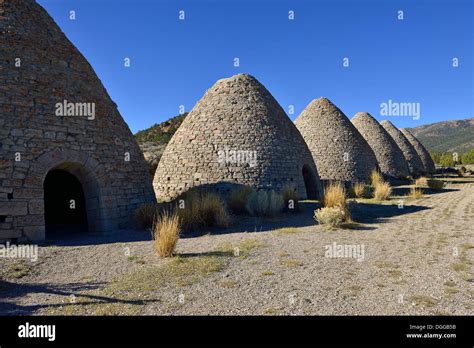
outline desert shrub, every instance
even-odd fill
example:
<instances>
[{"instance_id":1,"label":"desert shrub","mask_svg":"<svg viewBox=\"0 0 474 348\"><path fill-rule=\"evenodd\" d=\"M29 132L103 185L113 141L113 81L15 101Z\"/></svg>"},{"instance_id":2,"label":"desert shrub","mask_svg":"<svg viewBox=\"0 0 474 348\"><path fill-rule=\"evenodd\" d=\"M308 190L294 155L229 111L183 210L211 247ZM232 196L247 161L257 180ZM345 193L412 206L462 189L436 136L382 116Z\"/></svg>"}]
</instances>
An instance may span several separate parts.
<instances>
[{"instance_id":1,"label":"desert shrub","mask_svg":"<svg viewBox=\"0 0 474 348\"><path fill-rule=\"evenodd\" d=\"M333 207L325 207L315 210L314 218L319 224L326 225L330 227L336 227L342 225L346 220L346 212L340 207L337 206Z\"/></svg>"},{"instance_id":2,"label":"desert shrub","mask_svg":"<svg viewBox=\"0 0 474 348\"><path fill-rule=\"evenodd\" d=\"M453 153L430 153L431 156L434 162L442 166L447 167L452 167L456 165L456 163L461 164L474 164L474 150L470 150L470 151L458 154L458 161L455 161L455 157L454 157Z\"/></svg>"},{"instance_id":3,"label":"desert shrub","mask_svg":"<svg viewBox=\"0 0 474 348\"><path fill-rule=\"evenodd\" d=\"M147 229L152 227L155 217L157 209L156 210L156 205L152 203L143 203L135 210L134 215L134 220L137 226L142 229Z\"/></svg>"},{"instance_id":4,"label":"desert shrub","mask_svg":"<svg viewBox=\"0 0 474 348\"><path fill-rule=\"evenodd\" d=\"M262 190L260 191L252 192L250 195L246 205L246 208L249 214L256 216L273 216L281 212L283 209L284 204L283 197L281 194L274 191L268 191Z\"/></svg>"},{"instance_id":5,"label":"desert shrub","mask_svg":"<svg viewBox=\"0 0 474 348\"><path fill-rule=\"evenodd\" d=\"M442 154L437 152L429 152L430 156L434 163L440 163L440 159Z\"/></svg>"},{"instance_id":6,"label":"desert shrub","mask_svg":"<svg viewBox=\"0 0 474 348\"><path fill-rule=\"evenodd\" d=\"M225 204L221 197L216 194L207 193L202 195L201 196L199 211L199 214L204 225L205 226L209 226L228 227L230 219L228 213L226 209Z\"/></svg>"},{"instance_id":7,"label":"desert shrub","mask_svg":"<svg viewBox=\"0 0 474 348\"><path fill-rule=\"evenodd\" d=\"M265 215L267 211L268 199L268 195L266 191L255 191L257 192L252 192L247 202L246 207L247 210L249 214L254 215L260 216L261 215Z\"/></svg>"},{"instance_id":8,"label":"desert shrub","mask_svg":"<svg viewBox=\"0 0 474 348\"><path fill-rule=\"evenodd\" d=\"M410 192L409 196L412 198L418 199L423 197L423 193L421 189L416 187L417 186L412 186L410 190Z\"/></svg>"},{"instance_id":9,"label":"desert shrub","mask_svg":"<svg viewBox=\"0 0 474 348\"><path fill-rule=\"evenodd\" d=\"M387 200L390 196L392 191L392 189L389 183L382 181L378 182L374 188L374 198L379 201Z\"/></svg>"},{"instance_id":10,"label":"desert shrub","mask_svg":"<svg viewBox=\"0 0 474 348\"><path fill-rule=\"evenodd\" d=\"M454 160L455 158L452 153L443 153L440 157L438 162L441 166L446 167L452 167L456 165L456 161Z\"/></svg>"},{"instance_id":11,"label":"desert shrub","mask_svg":"<svg viewBox=\"0 0 474 348\"><path fill-rule=\"evenodd\" d=\"M154 239L154 247L157 254L161 257L168 257L173 256L175 248L179 238L181 230L179 218L178 214L174 212L165 211L157 215L153 224L152 231Z\"/></svg>"},{"instance_id":12,"label":"desert shrub","mask_svg":"<svg viewBox=\"0 0 474 348\"><path fill-rule=\"evenodd\" d=\"M247 186L243 186L239 188L232 191L229 196L227 201L229 209L236 214L242 214L246 213L246 205L250 195L253 191L252 187Z\"/></svg>"},{"instance_id":13,"label":"desert shrub","mask_svg":"<svg viewBox=\"0 0 474 348\"><path fill-rule=\"evenodd\" d=\"M285 206L285 202L282 194L274 191L272 190L273 191L269 191L268 198L268 207L269 205L268 211L268 215L271 216L277 215L279 213L283 210Z\"/></svg>"},{"instance_id":14,"label":"desert shrub","mask_svg":"<svg viewBox=\"0 0 474 348\"><path fill-rule=\"evenodd\" d=\"M383 176L382 175L379 171L375 170L374 169L371 173L371 184L374 188L378 185L377 184L384 182Z\"/></svg>"},{"instance_id":15,"label":"desert shrub","mask_svg":"<svg viewBox=\"0 0 474 348\"><path fill-rule=\"evenodd\" d=\"M428 186L428 179L425 177L421 177L415 180L415 186L420 187L424 187Z\"/></svg>"},{"instance_id":16,"label":"desert shrub","mask_svg":"<svg viewBox=\"0 0 474 348\"><path fill-rule=\"evenodd\" d=\"M280 192L282 196L284 203L284 210L294 212L299 211L299 205L298 203L299 199L297 191L294 185L285 185L281 190ZM293 204L293 208L289 208L291 203Z\"/></svg>"},{"instance_id":17,"label":"desert shrub","mask_svg":"<svg viewBox=\"0 0 474 348\"><path fill-rule=\"evenodd\" d=\"M461 154L461 163L464 164L474 164L474 149L467 152Z\"/></svg>"},{"instance_id":18,"label":"desert shrub","mask_svg":"<svg viewBox=\"0 0 474 348\"><path fill-rule=\"evenodd\" d=\"M415 187L427 187L434 190L441 190L444 186L444 182L440 180L425 178L427 177L420 177L422 178L418 178L415 182Z\"/></svg>"},{"instance_id":19,"label":"desert shrub","mask_svg":"<svg viewBox=\"0 0 474 348\"><path fill-rule=\"evenodd\" d=\"M187 229L209 227L215 226L224 227L228 226L230 219L223 199L217 194L209 192L201 191L195 189L188 191L177 200L177 213L179 216L183 229Z\"/></svg>"},{"instance_id":20,"label":"desert shrub","mask_svg":"<svg viewBox=\"0 0 474 348\"><path fill-rule=\"evenodd\" d=\"M432 179L428 179L427 182L427 186L431 189L435 190L439 190L443 189L444 185L444 182L440 180Z\"/></svg>"}]
</instances>

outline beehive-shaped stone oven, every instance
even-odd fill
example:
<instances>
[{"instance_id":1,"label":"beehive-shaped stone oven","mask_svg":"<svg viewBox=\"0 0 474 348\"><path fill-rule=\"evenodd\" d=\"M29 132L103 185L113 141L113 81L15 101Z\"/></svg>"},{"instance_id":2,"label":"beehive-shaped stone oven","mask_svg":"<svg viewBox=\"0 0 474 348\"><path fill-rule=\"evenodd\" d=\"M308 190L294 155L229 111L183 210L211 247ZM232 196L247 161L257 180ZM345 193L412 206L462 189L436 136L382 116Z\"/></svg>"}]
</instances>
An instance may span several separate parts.
<instances>
[{"instance_id":1,"label":"beehive-shaped stone oven","mask_svg":"<svg viewBox=\"0 0 474 348\"><path fill-rule=\"evenodd\" d=\"M91 231L108 231L130 225L132 212L142 202L155 201L152 185L143 156L129 129L92 68L81 54L65 36L44 9L32 0L1 0L0 6L0 239L23 238L38 240L48 237L49 231L81 229Z\"/></svg>"},{"instance_id":2,"label":"beehive-shaped stone oven","mask_svg":"<svg viewBox=\"0 0 474 348\"><path fill-rule=\"evenodd\" d=\"M435 173L435 165L429 153L419 140L411 133L406 129L402 128L400 130L405 136L410 143L415 149L423 164L424 174L431 174Z\"/></svg>"},{"instance_id":3,"label":"beehive-shaped stone oven","mask_svg":"<svg viewBox=\"0 0 474 348\"><path fill-rule=\"evenodd\" d=\"M352 122L370 146L375 154L381 173L389 178L396 179L400 179L408 177L410 175L407 163L401 151L393 139L379 123L376 119L366 112L359 112L352 118Z\"/></svg>"},{"instance_id":4,"label":"beehive-shaped stone oven","mask_svg":"<svg viewBox=\"0 0 474 348\"><path fill-rule=\"evenodd\" d=\"M369 180L371 172L378 168L376 158L371 148L347 117L331 102L325 98L320 98L312 101L295 121L296 125L306 142L315 160L321 180L330 181L340 181L347 185L357 182L365 182Z\"/></svg>"},{"instance_id":5,"label":"beehive-shaped stone oven","mask_svg":"<svg viewBox=\"0 0 474 348\"><path fill-rule=\"evenodd\" d=\"M396 143L402 152L408 164L409 169L411 176L415 177L419 177L424 171L423 164L414 147L410 143L400 130L395 127L390 121L386 120L380 122L384 129L389 133L392 138Z\"/></svg>"},{"instance_id":6,"label":"beehive-shaped stone oven","mask_svg":"<svg viewBox=\"0 0 474 348\"><path fill-rule=\"evenodd\" d=\"M198 102L172 137L163 154L154 177L154 188L158 200L168 201L195 186L203 187L225 193L242 185L248 185L257 189L271 189L278 190L287 185L293 185L301 198L318 198L322 191L317 170L309 150L299 132L269 91L252 76L245 74L240 74L216 82Z\"/></svg>"}]
</instances>

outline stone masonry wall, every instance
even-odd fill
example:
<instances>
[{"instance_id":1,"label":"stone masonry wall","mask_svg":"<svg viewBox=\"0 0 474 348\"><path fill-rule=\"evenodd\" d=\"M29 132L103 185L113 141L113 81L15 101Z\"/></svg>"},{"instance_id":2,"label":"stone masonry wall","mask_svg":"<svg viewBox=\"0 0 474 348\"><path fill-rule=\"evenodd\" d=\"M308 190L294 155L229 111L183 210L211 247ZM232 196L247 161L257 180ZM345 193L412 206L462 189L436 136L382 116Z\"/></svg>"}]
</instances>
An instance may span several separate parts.
<instances>
[{"instance_id":1,"label":"stone masonry wall","mask_svg":"<svg viewBox=\"0 0 474 348\"><path fill-rule=\"evenodd\" d=\"M429 153L419 140L406 129L402 128L400 130L415 149L422 162L424 170L424 174L431 174L435 173L435 165Z\"/></svg>"},{"instance_id":2,"label":"stone masonry wall","mask_svg":"<svg viewBox=\"0 0 474 348\"><path fill-rule=\"evenodd\" d=\"M88 205L87 209L90 226L97 231L105 231L129 226L132 212L140 203L155 200L150 179L143 156L130 131L92 68L78 50L73 46L46 12L32 0L0 0L0 210L0 239L19 238L44 239L44 202L43 181L49 170L59 168L75 174L83 185ZM65 101L76 103L95 103L95 119L90 120L82 116L56 116L56 104ZM127 152L131 160L126 161Z\"/></svg>"},{"instance_id":3,"label":"stone masonry wall","mask_svg":"<svg viewBox=\"0 0 474 348\"><path fill-rule=\"evenodd\" d=\"M206 186L218 190L228 190L237 185L249 185L258 189L280 189L287 184L293 185L304 199L307 194L302 174L303 166L309 168L313 175L315 191L322 193L316 167L309 151L297 129L271 94L252 76L240 74L229 78L220 80L208 90L185 119L168 144L159 163L154 179L154 187L158 200L171 200L181 193L195 186ZM256 162L252 164L247 161L233 161L232 151L247 151L256 154Z\"/></svg>"},{"instance_id":4,"label":"stone masonry wall","mask_svg":"<svg viewBox=\"0 0 474 348\"><path fill-rule=\"evenodd\" d=\"M376 158L371 148L346 116L335 105L325 98L314 99L299 116L294 122L301 133L313 155L319 172L321 180L329 180L341 181L348 185L357 182L365 182L369 180L371 172L378 168Z\"/></svg>"},{"instance_id":5,"label":"stone masonry wall","mask_svg":"<svg viewBox=\"0 0 474 348\"><path fill-rule=\"evenodd\" d=\"M384 128L390 135L397 144L400 149L404 155L409 167L410 174L414 177L420 176L424 171L423 165L415 149L401 131L396 128L390 121L385 120L380 122L380 123Z\"/></svg>"},{"instance_id":6,"label":"stone masonry wall","mask_svg":"<svg viewBox=\"0 0 474 348\"><path fill-rule=\"evenodd\" d=\"M359 112L352 118L352 122L370 146L372 149L377 159L380 170L383 174L389 178L401 179L410 176L407 163L401 151L393 139L379 123L369 114L365 112Z\"/></svg>"}]
</instances>

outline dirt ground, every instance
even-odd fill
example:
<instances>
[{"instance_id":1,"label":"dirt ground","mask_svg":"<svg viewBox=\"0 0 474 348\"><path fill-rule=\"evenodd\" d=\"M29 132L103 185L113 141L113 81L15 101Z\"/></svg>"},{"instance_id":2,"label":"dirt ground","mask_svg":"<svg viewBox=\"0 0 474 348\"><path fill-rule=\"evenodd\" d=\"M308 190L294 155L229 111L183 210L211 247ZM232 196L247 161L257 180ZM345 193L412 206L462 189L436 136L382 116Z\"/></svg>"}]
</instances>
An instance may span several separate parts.
<instances>
[{"instance_id":1,"label":"dirt ground","mask_svg":"<svg viewBox=\"0 0 474 348\"><path fill-rule=\"evenodd\" d=\"M234 224L228 229L180 239L177 249L179 256L169 259L161 259L154 254L150 232L124 231L104 236L72 237L39 247L38 261L0 258L0 314L69 315L112 315L125 314L156 315L451 315L474 315L474 282L473 267L474 245L474 178L450 179L444 191L428 192L421 199L403 198L409 188L405 186L395 187L395 197L382 204L368 200L359 200L352 208L353 219L358 222L341 229L329 230L315 223L312 215L317 204L304 201L301 213L273 219L263 219L235 217Z\"/></svg>"}]
</instances>

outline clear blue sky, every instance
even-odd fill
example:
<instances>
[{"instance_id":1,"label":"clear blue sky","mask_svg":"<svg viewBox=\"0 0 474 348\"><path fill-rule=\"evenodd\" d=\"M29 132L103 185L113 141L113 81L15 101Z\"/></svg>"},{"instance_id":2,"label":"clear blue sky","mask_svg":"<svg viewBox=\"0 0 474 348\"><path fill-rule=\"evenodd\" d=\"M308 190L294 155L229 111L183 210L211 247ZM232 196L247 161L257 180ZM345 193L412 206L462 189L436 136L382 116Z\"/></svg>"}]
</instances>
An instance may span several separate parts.
<instances>
[{"instance_id":1,"label":"clear blue sky","mask_svg":"<svg viewBox=\"0 0 474 348\"><path fill-rule=\"evenodd\" d=\"M330 99L350 118L358 111L368 111L379 120L388 118L398 127L411 127L443 120L473 117L474 113L473 0L398 1L382 0L343 1L195 0L154 1L150 0L39 0L72 42L90 62L133 132L163 121L177 114L182 104L188 112L216 80L243 72L251 74L264 84L288 113L288 105L294 105L295 115L289 115L293 120L313 98L324 96ZM380 117L380 104L389 101L421 103L421 116L418 121L408 117ZM459 68L452 68L452 57L459 57ZM76 21L69 20L69 10L76 10ZM288 20L288 10L295 10L295 21ZM404 10L404 21L397 20L397 10ZM124 68L124 57L131 58L131 68ZM349 57L350 68L343 68L343 57ZM240 58L240 68L233 67L234 56ZM185 21L178 20L178 12L185 10Z\"/></svg>"}]
</instances>

